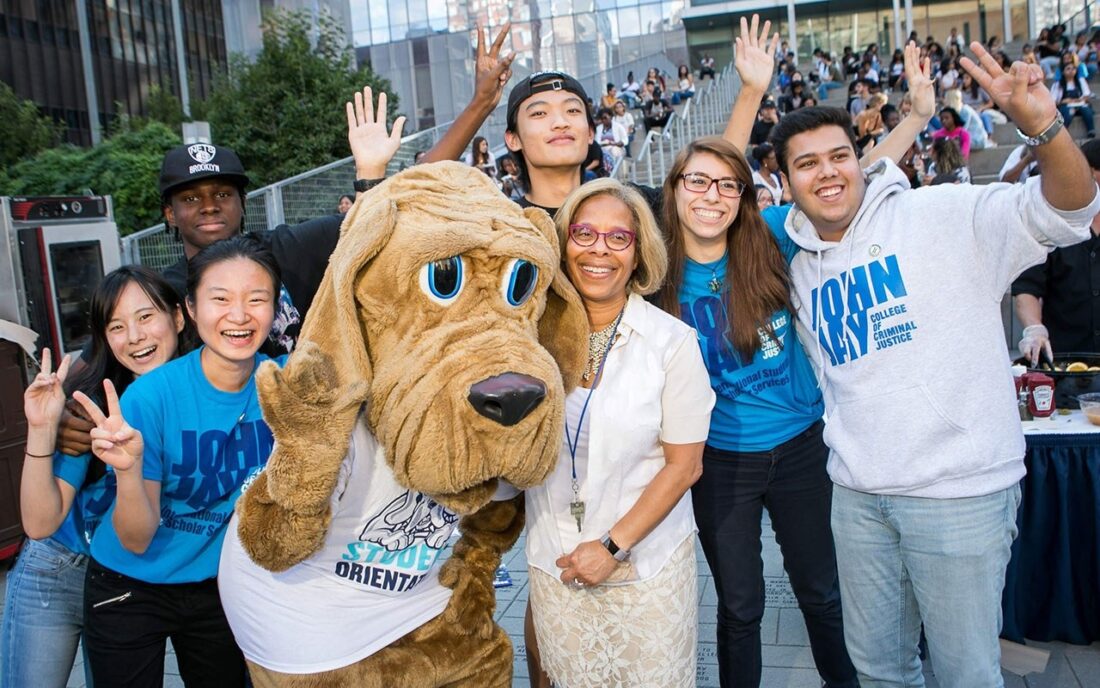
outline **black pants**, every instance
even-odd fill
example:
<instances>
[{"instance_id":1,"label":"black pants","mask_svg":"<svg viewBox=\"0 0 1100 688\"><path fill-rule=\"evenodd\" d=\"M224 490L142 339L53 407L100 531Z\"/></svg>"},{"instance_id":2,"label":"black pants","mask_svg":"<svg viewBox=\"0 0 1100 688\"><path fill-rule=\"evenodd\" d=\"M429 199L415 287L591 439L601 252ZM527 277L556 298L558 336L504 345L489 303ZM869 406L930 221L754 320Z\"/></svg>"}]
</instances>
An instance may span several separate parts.
<instances>
[{"instance_id":1,"label":"black pants","mask_svg":"<svg viewBox=\"0 0 1100 688\"><path fill-rule=\"evenodd\" d=\"M720 683L723 688L758 688L761 678L761 649L760 626L765 604L765 592L761 554L761 510L767 507L789 578L805 620L816 667L829 688L858 687L856 672L845 648L834 544L830 527L832 484L825 469L828 451L821 438L823 425L820 421L801 434L769 451L749 453L725 452L709 446L704 449L702 478L692 488L692 500L701 543L715 582L718 599L717 644Z\"/></svg>"},{"instance_id":2,"label":"black pants","mask_svg":"<svg viewBox=\"0 0 1100 688\"><path fill-rule=\"evenodd\" d=\"M247 671L243 657L236 644L221 605L215 578L196 583L156 584L140 581L107 569L94 560L89 563L85 584L85 643L94 683L97 688L159 688L163 685L166 639L171 638L177 657L181 677L188 688L238 688L245 685Z\"/></svg>"}]
</instances>

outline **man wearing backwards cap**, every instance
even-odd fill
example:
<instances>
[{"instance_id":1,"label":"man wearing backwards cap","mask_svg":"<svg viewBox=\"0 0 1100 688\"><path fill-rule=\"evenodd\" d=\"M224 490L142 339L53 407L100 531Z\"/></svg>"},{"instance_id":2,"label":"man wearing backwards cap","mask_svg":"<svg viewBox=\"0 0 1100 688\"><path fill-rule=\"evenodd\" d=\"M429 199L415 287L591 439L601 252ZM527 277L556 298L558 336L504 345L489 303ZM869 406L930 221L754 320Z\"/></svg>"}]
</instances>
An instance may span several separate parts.
<instances>
[{"instance_id":1,"label":"man wearing backwards cap","mask_svg":"<svg viewBox=\"0 0 1100 688\"><path fill-rule=\"evenodd\" d=\"M569 193L582 183L582 167L595 132L595 124L587 106L588 97L582 85L570 75L555 71L544 71L533 74L516 84L508 98L505 142L518 164L520 176L529 191L519 203L523 207L539 207L553 215ZM774 62L772 55L779 35L768 41L770 22L765 22L761 29L757 16L753 14L751 26L745 18L741 18L741 36L737 41L737 69L743 83L722 137L744 151L756 117L758 105L770 84ZM900 157L911 141L907 129L875 148L874 157ZM636 186L660 218L660 188ZM458 151L463 150L482 123L483 118L472 123L472 129Z\"/></svg>"}]
</instances>

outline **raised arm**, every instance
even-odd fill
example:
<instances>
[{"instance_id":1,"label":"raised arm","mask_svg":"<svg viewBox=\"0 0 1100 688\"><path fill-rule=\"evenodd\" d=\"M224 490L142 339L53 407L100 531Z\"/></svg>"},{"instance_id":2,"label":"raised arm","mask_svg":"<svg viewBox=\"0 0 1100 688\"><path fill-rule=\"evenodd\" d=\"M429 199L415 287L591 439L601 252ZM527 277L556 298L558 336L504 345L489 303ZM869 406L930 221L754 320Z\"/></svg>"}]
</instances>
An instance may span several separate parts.
<instances>
[{"instance_id":1,"label":"raised arm","mask_svg":"<svg viewBox=\"0 0 1100 688\"><path fill-rule=\"evenodd\" d=\"M65 356L56 372L52 372L52 357L47 347L43 352L41 370L24 393L24 407L28 428L24 462L20 485L20 507L24 531L31 539L41 539L52 535L65 519L75 495L75 488L54 476L55 439L60 417L64 410L65 396L62 386L69 369L71 357Z\"/></svg>"},{"instance_id":2,"label":"raised arm","mask_svg":"<svg viewBox=\"0 0 1100 688\"><path fill-rule=\"evenodd\" d=\"M470 102L454 121L441 138L425 155L424 162L435 162L447 160L458 160L486 119L498 105L505 86L512 74L510 67L516 52L501 58L500 53L504 41L510 30L510 23L507 22L489 49L485 48L485 33L482 27L478 28L475 92Z\"/></svg>"},{"instance_id":3,"label":"raised arm","mask_svg":"<svg viewBox=\"0 0 1100 688\"><path fill-rule=\"evenodd\" d=\"M747 150L750 136L762 98L768 91L775 65L774 55L779 39L778 33L774 34L769 42L770 21L766 21L758 32L759 16L753 13L750 24L743 16L740 20L741 36L735 39L735 57L734 64L742 83L722 137L743 151Z\"/></svg>"},{"instance_id":4,"label":"raised arm","mask_svg":"<svg viewBox=\"0 0 1100 688\"><path fill-rule=\"evenodd\" d=\"M863 167L869 166L878 159L889 158L898 163L902 160L915 140L926 127L935 111L935 94L933 82L931 78L931 58L920 59L920 50L914 42L909 42L904 48L904 65L912 106L910 113L890 132L884 140L873 148L860 162Z\"/></svg>"},{"instance_id":5,"label":"raised arm","mask_svg":"<svg viewBox=\"0 0 1100 688\"><path fill-rule=\"evenodd\" d=\"M986 91L998 106L1017 126L1020 131L1029 136L1036 136L1046 131L1059 116L1055 103L1043 80L1041 68L1015 61L1006 73L980 43L972 42L971 49L978 58L978 64L966 57L961 58L961 64ZM1048 143L1033 148L1042 172L1041 181L1042 194L1049 204L1057 209L1069 211L1083 209L1091 203L1098 190L1087 162L1064 126Z\"/></svg>"}]
</instances>

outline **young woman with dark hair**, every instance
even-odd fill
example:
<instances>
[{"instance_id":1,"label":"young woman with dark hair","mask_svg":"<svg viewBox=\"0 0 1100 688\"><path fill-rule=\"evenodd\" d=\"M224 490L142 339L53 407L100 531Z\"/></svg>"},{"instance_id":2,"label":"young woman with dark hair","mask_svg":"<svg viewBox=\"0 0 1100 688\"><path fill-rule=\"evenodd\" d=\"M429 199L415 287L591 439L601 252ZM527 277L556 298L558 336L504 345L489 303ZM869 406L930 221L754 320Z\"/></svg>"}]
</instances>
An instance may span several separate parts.
<instances>
[{"instance_id":1,"label":"young woman with dark hair","mask_svg":"<svg viewBox=\"0 0 1100 688\"><path fill-rule=\"evenodd\" d=\"M92 430L92 449L116 476L117 498L92 538L84 601L87 652L94 682L100 685L161 686L166 640L171 637L185 684L237 686L245 684L245 663L231 633L218 596L216 577L221 544L238 495L267 462L273 438L261 415L254 380L255 370L268 357L258 352L273 323L280 286L280 271L272 254L252 235L239 235L205 247L189 263L186 306L203 346L134 381L120 399L112 383L105 383L106 413L82 392L75 395L97 427Z\"/></svg>"},{"instance_id":2,"label":"young woman with dark hair","mask_svg":"<svg viewBox=\"0 0 1100 688\"><path fill-rule=\"evenodd\" d=\"M125 266L106 275L92 295L90 312L92 342L86 367L68 376L70 360L66 355L54 373L49 348L43 351L42 369L24 394L28 433L26 454L21 480L21 511L23 526L29 538L8 578L0 642L0 687L9 688L26 686L65 687L70 673L84 628L83 589L92 535L115 494L114 476L107 474L105 465L88 453L73 458L55 450L55 437L67 396L79 391L99 399L104 379L123 391L133 380L172 359L186 347L185 322L181 301L172 287L155 272L140 266Z\"/></svg>"},{"instance_id":3,"label":"young woman with dark hair","mask_svg":"<svg viewBox=\"0 0 1100 688\"><path fill-rule=\"evenodd\" d=\"M495 158L490 149L487 138L480 136L474 138L470 153L467 156L467 163L479 169L484 172L489 176L496 179L497 170Z\"/></svg>"},{"instance_id":4,"label":"young woman with dark hair","mask_svg":"<svg viewBox=\"0 0 1100 688\"><path fill-rule=\"evenodd\" d=\"M828 451L822 440L822 399L807 358L795 334L790 307L786 254L795 250L788 239L773 232L759 211L750 167L740 150L720 138L694 140L677 156L664 185L663 227L669 252L669 274L657 298L660 306L695 328L717 400L703 457L703 476L692 488L694 515L718 596L717 633L720 682L724 685L759 686L762 668L760 628L765 599L760 545L762 509L768 509L795 595L802 609L818 671L829 687L857 686L855 670L845 648L834 549L829 524L832 485L825 469Z\"/></svg>"},{"instance_id":5,"label":"young woman with dark hair","mask_svg":"<svg viewBox=\"0 0 1100 688\"><path fill-rule=\"evenodd\" d=\"M1061 57L1061 64L1050 92L1067 127L1075 116L1081 117L1085 124L1088 138L1095 138L1095 113L1089 104L1092 94L1088 81L1088 69L1080 65L1077 54L1071 50L1063 53Z\"/></svg>"}]
</instances>

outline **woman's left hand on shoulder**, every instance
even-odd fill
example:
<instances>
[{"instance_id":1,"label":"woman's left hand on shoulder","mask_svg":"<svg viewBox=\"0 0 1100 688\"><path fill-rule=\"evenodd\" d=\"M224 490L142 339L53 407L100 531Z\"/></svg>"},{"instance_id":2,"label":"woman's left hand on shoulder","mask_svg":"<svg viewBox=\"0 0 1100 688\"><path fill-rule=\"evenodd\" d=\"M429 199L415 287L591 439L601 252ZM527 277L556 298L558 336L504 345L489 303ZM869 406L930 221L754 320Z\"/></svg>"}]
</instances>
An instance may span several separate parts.
<instances>
[{"instance_id":1,"label":"woman's left hand on shoulder","mask_svg":"<svg viewBox=\"0 0 1100 688\"><path fill-rule=\"evenodd\" d=\"M598 540L594 540L580 543L571 553L562 556L554 563L563 570L560 579L567 584L583 584L583 586L592 586L601 584L612 574L619 563Z\"/></svg>"}]
</instances>

